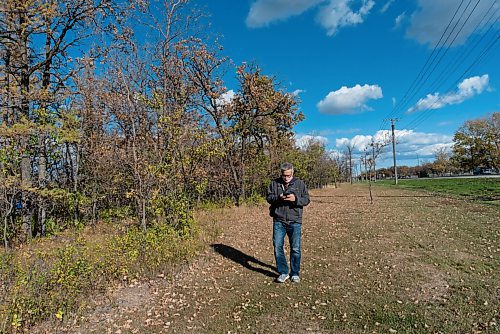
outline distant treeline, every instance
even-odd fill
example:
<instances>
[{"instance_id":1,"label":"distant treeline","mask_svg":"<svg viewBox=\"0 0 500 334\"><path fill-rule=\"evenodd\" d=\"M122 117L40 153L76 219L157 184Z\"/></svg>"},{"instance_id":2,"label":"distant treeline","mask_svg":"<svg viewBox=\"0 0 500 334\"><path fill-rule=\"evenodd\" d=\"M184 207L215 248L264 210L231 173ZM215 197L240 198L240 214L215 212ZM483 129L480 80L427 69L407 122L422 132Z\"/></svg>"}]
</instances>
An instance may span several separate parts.
<instances>
[{"instance_id":1,"label":"distant treeline","mask_svg":"<svg viewBox=\"0 0 500 334\"><path fill-rule=\"evenodd\" d=\"M439 149L434 152L435 156L433 162L425 162L416 166L411 167L407 166L397 166L398 177L412 177L447 176L465 174L493 174L500 173L500 112L495 112L486 117L466 121L454 134L452 150L449 152L444 148ZM382 178L390 178L394 177L394 167L377 169L377 177ZM360 178L366 178L366 172Z\"/></svg>"}]
</instances>

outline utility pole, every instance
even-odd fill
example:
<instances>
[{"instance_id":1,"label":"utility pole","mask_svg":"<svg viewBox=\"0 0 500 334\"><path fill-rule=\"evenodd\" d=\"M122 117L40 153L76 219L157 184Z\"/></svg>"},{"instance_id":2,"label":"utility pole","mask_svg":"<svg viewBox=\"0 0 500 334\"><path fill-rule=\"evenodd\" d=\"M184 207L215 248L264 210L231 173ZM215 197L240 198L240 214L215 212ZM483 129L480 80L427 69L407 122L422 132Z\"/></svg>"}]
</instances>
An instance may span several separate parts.
<instances>
[{"instance_id":1,"label":"utility pole","mask_svg":"<svg viewBox=\"0 0 500 334\"><path fill-rule=\"evenodd\" d=\"M392 141L393 159L394 172L395 180L395 184L398 184L397 168L396 161L396 149L395 136L394 131L395 127L394 123L398 120L396 119L391 118L390 120L391 124L392 137Z\"/></svg>"}]
</instances>

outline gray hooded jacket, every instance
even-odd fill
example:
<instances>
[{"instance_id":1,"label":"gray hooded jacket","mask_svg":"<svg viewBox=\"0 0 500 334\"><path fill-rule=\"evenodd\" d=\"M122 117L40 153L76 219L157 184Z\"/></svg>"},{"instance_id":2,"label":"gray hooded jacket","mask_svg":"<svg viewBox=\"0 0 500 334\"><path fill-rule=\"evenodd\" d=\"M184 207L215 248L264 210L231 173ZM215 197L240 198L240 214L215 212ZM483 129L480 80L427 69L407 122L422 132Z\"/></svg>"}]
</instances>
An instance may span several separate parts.
<instances>
[{"instance_id":1,"label":"gray hooded jacket","mask_svg":"<svg viewBox=\"0 0 500 334\"><path fill-rule=\"evenodd\" d=\"M310 200L308 190L304 182L299 179L294 177L285 189L285 184L282 178L278 178L272 181L268 188L266 199L270 206L270 216L276 221L281 221L287 223L302 223L302 219L303 207L309 204ZM295 202L285 201L279 198L285 192L294 194L296 198Z\"/></svg>"}]
</instances>

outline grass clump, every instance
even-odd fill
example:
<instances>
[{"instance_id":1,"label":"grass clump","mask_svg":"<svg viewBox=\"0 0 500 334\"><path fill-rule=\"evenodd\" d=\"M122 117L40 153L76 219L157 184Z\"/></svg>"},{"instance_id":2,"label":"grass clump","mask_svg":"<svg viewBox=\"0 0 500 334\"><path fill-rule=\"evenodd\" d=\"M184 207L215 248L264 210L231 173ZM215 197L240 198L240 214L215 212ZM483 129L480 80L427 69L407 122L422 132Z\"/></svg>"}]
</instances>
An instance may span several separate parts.
<instances>
[{"instance_id":1,"label":"grass clump","mask_svg":"<svg viewBox=\"0 0 500 334\"><path fill-rule=\"evenodd\" d=\"M128 281L152 276L156 273L168 270L175 264L196 254L200 246L196 238L197 229L193 227L190 231L181 233L170 225L160 224L143 231L137 227L132 227L125 231L121 231L110 224L104 224L95 231L88 229L81 231L68 231L52 238L38 241L14 252L0 251L0 333L8 333L28 329L37 322L51 318L62 320L65 315L76 311L85 304L85 298L93 293L103 291L109 284L118 279Z\"/></svg>"}]
</instances>

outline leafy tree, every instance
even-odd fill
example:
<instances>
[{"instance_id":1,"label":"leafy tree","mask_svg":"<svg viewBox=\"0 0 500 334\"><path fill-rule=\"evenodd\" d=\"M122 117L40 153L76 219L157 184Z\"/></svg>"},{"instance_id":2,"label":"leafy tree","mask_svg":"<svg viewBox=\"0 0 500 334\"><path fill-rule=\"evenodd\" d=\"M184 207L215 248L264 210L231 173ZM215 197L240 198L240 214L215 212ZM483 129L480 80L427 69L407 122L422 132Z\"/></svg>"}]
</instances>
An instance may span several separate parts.
<instances>
[{"instance_id":1,"label":"leafy tree","mask_svg":"<svg viewBox=\"0 0 500 334\"><path fill-rule=\"evenodd\" d=\"M454 136L453 159L462 169L471 171L478 167L495 168L497 171L500 167L500 112L495 112L489 117L482 119L470 120L464 123L457 131Z\"/></svg>"},{"instance_id":2,"label":"leafy tree","mask_svg":"<svg viewBox=\"0 0 500 334\"><path fill-rule=\"evenodd\" d=\"M43 233L47 206L53 197L51 179L61 166L65 166L67 180L75 186L75 161L65 161L72 153L70 145L63 144L76 140L75 134L69 132L69 128L61 126L67 118L71 118L71 110L64 107L71 92L72 81L80 66L77 60L70 56L71 51L84 44L94 33L93 28L105 30L109 28L117 7L115 2L105 0L47 1L7 0L0 3L0 66L3 74L0 85L1 106L0 121L5 130L2 134L2 145L9 150L13 149L17 154L13 159L19 162L18 170L9 170L8 175L19 175L21 180L22 220L27 239L31 238L35 231L33 223L37 223L38 232Z\"/></svg>"},{"instance_id":3,"label":"leafy tree","mask_svg":"<svg viewBox=\"0 0 500 334\"><path fill-rule=\"evenodd\" d=\"M327 184L337 183L340 173L340 161L331 157L323 142L314 139L310 139L299 149L291 146L287 153L283 156L282 161L288 161L292 163L296 171L296 175L305 181L310 188L319 188L329 185ZM276 167L276 174L278 171L279 163Z\"/></svg>"},{"instance_id":4,"label":"leafy tree","mask_svg":"<svg viewBox=\"0 0 500 334\"><path fill-rule=\"evenodd\" d=\"M223 65L216 55L203 48L191 58L190 63L186 68L199 93L198 104L201 108L210 130L219 141L222 151L222 162L229 174L229 183L226 189L237 204L246 196L248 179L247 169L254 169L253 164L259 161L254 159L258 152L266 152L271 155L272 149L286 137L290 139L292 127L304 117L298 109L296 97L287 92L277 83L275 78L261 74L259 66L242 64L237 70L237 76L239 87L232 99L226 102L223 98L227 91L215 71Z\"/></svg>"},{"instance_id":5,"label":"leafy tree","mask_svg":"<svg viewBox=\"0 0 500 334\"><path fill-rule=\"evenodd\" d=\"M445 148L439 148L434 152L435 156L435 159L433 163L433 169L437 174L441 174L441 175L447 172L449 172L451 163L450 162L450 155L446 150Z\"/></svg>"}]
</instances>

